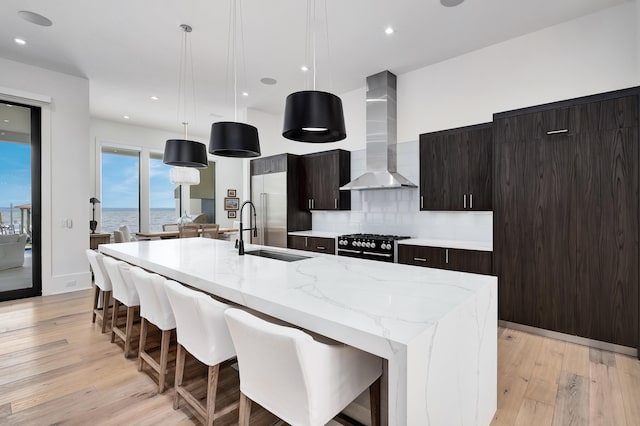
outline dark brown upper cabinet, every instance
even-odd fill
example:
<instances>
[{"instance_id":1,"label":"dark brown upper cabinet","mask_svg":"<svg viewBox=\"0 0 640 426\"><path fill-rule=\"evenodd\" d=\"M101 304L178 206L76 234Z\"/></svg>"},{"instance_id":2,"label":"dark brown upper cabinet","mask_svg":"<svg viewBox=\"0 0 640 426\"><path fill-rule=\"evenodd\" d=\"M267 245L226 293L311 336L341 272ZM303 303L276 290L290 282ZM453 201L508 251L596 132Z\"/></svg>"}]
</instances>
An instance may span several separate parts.
<instances>
[{"instance_id":1,"label":"dark brown upper cabinet","mask_svg":"<svg viewBox=\"0 0 640 426\"><path fill-rule=\"evenodd\" d=\"M492 122L478 125L424 134L420 135L420 210L465 210L490 211L492 207L491 163L492 157Z\"/></svg>"},{"instance_id":2,"label":"dark brown upper cabinet","mask_svg":"<svg viewBox=\"0 0 640 426\"><path fill-rule=\"evenodd\" d=\"M342 191L338 188L350 182L350 152L343 150L333 150L310 154L302 156L301 208L305 210L351 210L351 198L350 191Z\"/></svg>"}]
</instances>

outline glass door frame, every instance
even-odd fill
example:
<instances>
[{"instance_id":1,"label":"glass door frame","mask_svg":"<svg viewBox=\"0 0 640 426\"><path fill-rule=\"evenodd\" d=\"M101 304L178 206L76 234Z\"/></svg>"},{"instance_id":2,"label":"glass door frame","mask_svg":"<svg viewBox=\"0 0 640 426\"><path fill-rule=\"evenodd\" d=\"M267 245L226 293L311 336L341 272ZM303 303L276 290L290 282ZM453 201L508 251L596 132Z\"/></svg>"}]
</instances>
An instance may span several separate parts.
<instances>
[{"instance_id":1,"label":"glass door frame","mask_svg":"<svg viewBox=\"0 0 640 426\"><path fill-rule=\"evenodd\" d=\"M0 293L0 302L5 301L38 296L42 296L42 232L41 228L42 218L42 213L41 209L42 201L41 191L42 141L42 112L41 107L19 103L3 99L1 102L7 104L29 109L30 110L31 170L31 192L32 218L31 222L32 230L31 237L32 251L32 286L28 288L4 291Z\"/></svg>"}]
</instances>

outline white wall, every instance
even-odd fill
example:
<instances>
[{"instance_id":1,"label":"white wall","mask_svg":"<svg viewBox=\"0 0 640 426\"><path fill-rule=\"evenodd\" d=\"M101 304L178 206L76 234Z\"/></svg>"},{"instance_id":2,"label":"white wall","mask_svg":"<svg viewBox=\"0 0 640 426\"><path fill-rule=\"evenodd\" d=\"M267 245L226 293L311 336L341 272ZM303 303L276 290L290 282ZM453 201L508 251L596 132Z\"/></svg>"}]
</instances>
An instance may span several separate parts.
<instances>
[{"instance_id":1,"label":"white wall","mask_svg":"<svg viewBox=\"0 0 640 426\"><path fill-rule=\"evenodd\" d=\"M640 0L605 10L398 76L398 172L417 182L417 138L422 133L491 121L493 113L634 86L640 84ZM313 228L321 230L379 232L386 228L386 232L412 235L427 238L479 241L492 243L492 213L440 212L417 212L418 190L352 192L352 212L313 212ZM364 152L366 137L365 87L363 75L363 87L340 95L343 102L348 137L344 141L328 144L307 144L288 141L281 136L282 117L271 117L275 124L261 128L261 143L265 155L287 152L300 154L338 148L352 150L352 177L357 177L364 164Z\"/></svg>"},{"instance_id":2,"label":"white wall","mask_svg":"<svg viewBox=\"0 0 640 426\"><path fill-rule=\"evenodd\" d=\"M182 137L181 130L177 129L175 133L156 129L124 124L101 119L91 118L91 131L90 177L92 194L100 194L96 178L96 162L97 158L96 149L103 143L110 144L125 145L143 148L148 150L162 153L167 139ZM222 227L231 227L234 219L228 219L224 206L224 198L228 189L236 189L238 197L243 198L242 186L243 182L243 165L241 160L210 156L208 160L216 162L216 178L215 185L216 207L216 222ZM208 144L208 136L190 135L189 137L193 140Z\"/></svg>"},{"instance_id":3,"label":"white wall","mask_svg":"<svg viewBox=\"0 0 640 426\"><path fill-rule=\"evenodd\" d=\"M52 97L49 105L26 99L15 99L23 103L42 106L42 289L44 295L90 287L90 277L88 265L84 251L89 246L88 227L90 205L88 201L90 194L87 178L89 171L89 85L88 80L59 73L0 58L2 77L1 85L7 88ZM72 219L73 228L63 228L61 224L64 219Z\"/></svg>"}]
</instances>

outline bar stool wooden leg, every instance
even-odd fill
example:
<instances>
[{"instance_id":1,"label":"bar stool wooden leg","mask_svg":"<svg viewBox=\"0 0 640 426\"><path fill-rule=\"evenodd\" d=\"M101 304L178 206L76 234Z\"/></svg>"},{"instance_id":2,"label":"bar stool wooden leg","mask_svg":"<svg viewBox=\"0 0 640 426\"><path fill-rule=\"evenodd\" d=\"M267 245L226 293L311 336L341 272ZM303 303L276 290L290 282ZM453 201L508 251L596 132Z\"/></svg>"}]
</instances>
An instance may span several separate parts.
<instances>
[{"instance_id":1,"label":"bar stool wooden leg","mask_svg":"<svg viewBox=\"0 0 640 426\"><path fill-rule=\"evenodd\" d=\"M95 288L94 295L94 299L92 313L92 323L95 323L96 319L96 311L98 308L98 303L101 289L96 285L94 283L94 290Z\"/></svg>"},{"instance_id":2,"label":"bar stool wooden leg","mask_svg":"<svg viewBox=\"0 0 640 426\"><path fill-rule=\"evenodd\" d=\"M239 411L239 426L249 426L250 415L251 409L251 400L247 396L240 392Z\"/></svg>"},{"instance_id":3,"label":"bar stool wooden leg","mask_svg":"<svg viewBox=\"0 0 640 426\"><path fill-rule=\"evenodd\" d=\"M105 291L102 293L103 295L102 320L102 334L106 333L107 329L107 322L108 318L109 306L111 302L111 296L112 292L110 291Z\"/></svg>"},{"instance_id":4,"label":"bar stool wooden leg","mask_svg":"<svg viewBox=\"0 0 640 426\"><path fill-rule=\"evenodd\" d=\"M166 378L168 359L169 350L171 337L171 330L163 330L161 340L161 353L159 367L159 393L162 393L164 391Z\"/></svg>"},{"instance_id":5,"label":"bar stool wooden leg","mask_svg":"<svg viewBox=\"0 0 640 426\"><path fill-rule=\"evenodd\" d=\"M371 416L371 426L381 426L381 409L380 405L381 393L381 376L369 387L370 398Z\"/></svg>"},{"instance_id":6,"label":"bar stool wooden leg","mask_svg":"<svg viewBox=\"0 0 640 426\"><path fill-rule=\"evenodd\" d=\"M119 311L120 303L117 299L114 299L112 315L111 328L111 343L115 343L115 330L118 326L118 315Z\"/></svg>"},{"instance_id":7,"label":"bar stool wooden leg","mask_svg":"<svg viewBox=\"0 0 640 426\"><path fill-rule=\"evenodd\" d=\"M178 344L177 346L176 369L175 375L174 392L174 398L173 407L176 411L179 407L179 394L178 389L182 386L186 353L182 345Z\"/></svg>"},{"instance_id":8,"label":"bar stool wooden leg","mask_svg":"<svg viewBox=\"0 0 640 426\"><path fill-rule=\"evenodd\" d=\"M138 371L142 371L143 367L143 359L141 355L146 349L146 342L148 325L146 319L143 317L141 317L141 325L139 342L138 359Z\"/></svg>"},{"instance_id":9,"label":"bar stool wooden leg","mask_svg":"<svg viewBox=\"0 0 640 426\"><path fill-rule=\"evenodd\" d=\"M131 340L131 336L133 327L133 323L135 312L135 306L130 306L132 307L127 307L127 311L125 331L124 348L124 354L125 358L128 358L130 354Z\"/></svg>"}]
</instances>

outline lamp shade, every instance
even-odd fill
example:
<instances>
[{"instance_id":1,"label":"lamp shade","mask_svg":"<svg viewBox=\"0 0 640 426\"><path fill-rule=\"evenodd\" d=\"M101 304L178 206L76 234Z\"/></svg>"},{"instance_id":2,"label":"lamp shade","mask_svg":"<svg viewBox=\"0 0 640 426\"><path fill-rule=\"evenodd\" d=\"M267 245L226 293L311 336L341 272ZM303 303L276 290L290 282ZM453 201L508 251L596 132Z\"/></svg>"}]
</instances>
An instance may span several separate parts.
<instances>
[{"instance_id":1,"label":"lamp shade","mask_svg":"<svg viewBox=\"0 0 640 426\"><path fill-rule=\"evenodd\" d=\"M166 141L164 152L163 162L169 165L183 167L189 167L206 168L208 164L207 154L205 145L201 143L189 140L181 139L170 139Z\"/></svg>"},{"instance_id":2,"label":"lamp shade","mask_svg":"<svg viewBox=\"0 0 640 426\"><path fill-rule=\"evenodd\" d=\"M301 91L290 94L286 100L284 119L283 136L288 139L301 142L322 143L339 141L346 138L346 133L341 99L337 96L328 92L316 91Z\"/></svg>"},{"instance_id":3,"label":"lamp shade","mask_svg":"<svg viewBox=\"0 0 640 426\"><path fill-rule=\"evenodd\" d=\"M170 179L172 184L177 185L198 185L200 182L200 173L197 169L189 167L175 167L170 170Z\"/></svg>"},{"instance_id":4,"label":"lamp shade","mask_svg":"<svg viewBox=\"0 0 640 426\"><path fill-rule=\"evenodd\" d=\"M217 122L212 124L209 148L209 153L220 156L228 157L247 158L261 156L260 148L257 128L246 123L232 122Z\"/></svg>"},{"instance_id":5,"label":"lamp shade","mask_svg":"<svg viewBox=\"0 0 640 426\"><path fill-rule=\"evenodd\" d=\"M100 200L95 197L91 197L89 201L92 204L101 203Z\"/></svg>"}]
</instances>

